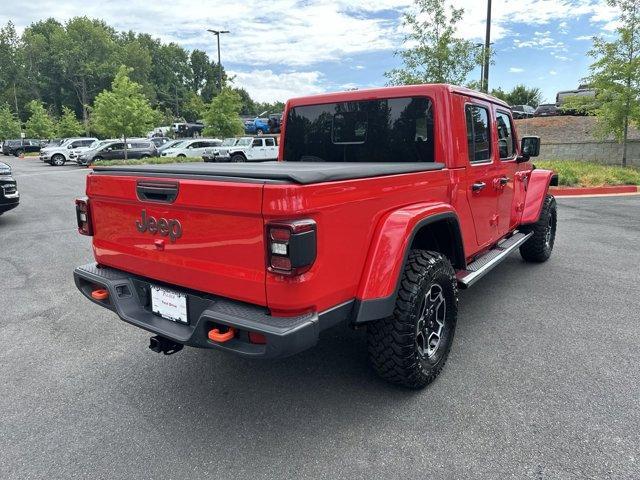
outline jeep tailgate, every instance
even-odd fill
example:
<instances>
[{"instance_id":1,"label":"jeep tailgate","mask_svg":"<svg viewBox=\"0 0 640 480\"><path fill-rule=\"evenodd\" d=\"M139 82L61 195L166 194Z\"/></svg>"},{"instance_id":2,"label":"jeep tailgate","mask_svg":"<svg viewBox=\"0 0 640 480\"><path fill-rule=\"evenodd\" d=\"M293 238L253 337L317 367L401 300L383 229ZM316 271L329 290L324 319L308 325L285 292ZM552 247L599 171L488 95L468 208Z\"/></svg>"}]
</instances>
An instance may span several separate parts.
<instances>
[{"instance_id":1,"label":"jeep tailgate","mask_svg":"<svg viewBox=\"0 0 640 480\"><path fill-rule=\"evenodd\" d=\"M87 186L93 229L93 245L96 261L100 264L119 269L163 282L265 306L265 254L262 209L263 182L252 182L191 179L138 177L134 174L116 175L92 174L87 177Z\"/></svg>"}]
</instances>

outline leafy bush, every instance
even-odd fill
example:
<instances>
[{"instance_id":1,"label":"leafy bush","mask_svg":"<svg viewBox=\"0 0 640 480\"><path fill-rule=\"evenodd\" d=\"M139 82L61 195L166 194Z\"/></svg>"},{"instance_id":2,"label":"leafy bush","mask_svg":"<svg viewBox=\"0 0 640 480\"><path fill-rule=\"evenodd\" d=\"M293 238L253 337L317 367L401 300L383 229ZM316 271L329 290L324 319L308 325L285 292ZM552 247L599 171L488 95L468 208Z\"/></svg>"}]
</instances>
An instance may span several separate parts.
<instances>
[{"instance_id":1,"label":"leafy bush","mask_svg":"<svg viewBox=\"0 0 640 480\"><path fill-rule=\"evenodd\" d=\"M551 169L558 173L560 186L574 186L587 187L613 185L640 185L640 169L633 167L626 167L604 165L590 162L563 160L551 160L549 161L536 161L535 165L539 168Z\"/></svg>"}]
</instances>

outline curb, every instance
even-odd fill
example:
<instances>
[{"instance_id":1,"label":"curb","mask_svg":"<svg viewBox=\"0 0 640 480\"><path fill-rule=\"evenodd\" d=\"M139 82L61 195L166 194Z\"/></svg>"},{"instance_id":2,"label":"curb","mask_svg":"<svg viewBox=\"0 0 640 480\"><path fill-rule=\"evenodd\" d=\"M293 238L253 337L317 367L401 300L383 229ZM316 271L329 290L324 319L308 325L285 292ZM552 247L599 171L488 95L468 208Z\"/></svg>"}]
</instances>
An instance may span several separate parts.
<instances>
[{"instance_id":1,"label":"curb","mask_svg":"<svg viewBox=\"0 0 640 480\"><path fill-rule=\"evenodd\" d=\"M567 196L587 196L600 195L623 194L635 194L640 193L640 187L631 185L624 185L622 186L613 186L591 187L550 187L550 191L553 195L558 197Z\"/></svg>"}]
</instances>

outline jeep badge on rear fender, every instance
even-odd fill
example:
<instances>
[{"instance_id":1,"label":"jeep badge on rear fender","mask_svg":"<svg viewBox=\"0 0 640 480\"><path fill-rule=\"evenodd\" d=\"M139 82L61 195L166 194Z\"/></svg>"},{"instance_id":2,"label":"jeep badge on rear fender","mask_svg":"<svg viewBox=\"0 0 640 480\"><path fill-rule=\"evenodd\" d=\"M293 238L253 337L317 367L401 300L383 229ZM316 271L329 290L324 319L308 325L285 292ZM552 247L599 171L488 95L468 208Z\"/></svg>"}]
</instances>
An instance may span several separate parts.
<instances>
[{"instance_id":1,"label":"jeep badge on rear fender","mask_svg":"<svg viewBox=\"0 0 640 480\"><path fill-rule=\"evenodd\" d=\"M163 236L169 236L172 243L182 236L182 227L180 222L175 219L156 218L152 216L147 216L147 212L143 209L141 213L141 219L135 222L137 230L142 233L148 231L153 234L158 233Z\"/></svg>"}]
</instances>

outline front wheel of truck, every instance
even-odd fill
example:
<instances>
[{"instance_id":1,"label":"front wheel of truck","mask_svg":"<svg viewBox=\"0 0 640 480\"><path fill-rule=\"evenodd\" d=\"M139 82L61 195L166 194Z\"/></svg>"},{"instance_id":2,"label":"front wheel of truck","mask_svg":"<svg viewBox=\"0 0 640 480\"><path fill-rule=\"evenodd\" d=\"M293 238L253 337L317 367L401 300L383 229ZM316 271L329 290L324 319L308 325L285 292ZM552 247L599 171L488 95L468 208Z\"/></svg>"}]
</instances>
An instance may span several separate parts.
<instances>
[{"instance_id":1,"label":"front wheel of truck","mask_svg":"<svg viewBox=\"0 0 640 480\"><path fill-rule=\"evenodd\" d=\"M412 250L407 260L397 297L394 312L391 317L371 323L367 326L369 359L378 375L389 382L414 389L419 389L426 386L436 378L444 366L453 341L457 316L457 283L454 270L449 260L440 253L422 250Z\"/></svg>"},{"instance_id":2,"label":"front wheel of truck","mask_svg":"<svg viewBox=\"0 0 640 480\"><path fill-rule=\"evenodd\" d=\"M554 246L557 224L557 210L555 198L551 195L546 195L539 219L535 224L525 225L520 228L521 232L526 233L533 232L533 234L525 243L520 246L520 252L523 259L528 262L534 262L539 263L544 262L550 258Z\"/></svg>"}]
</instances>

